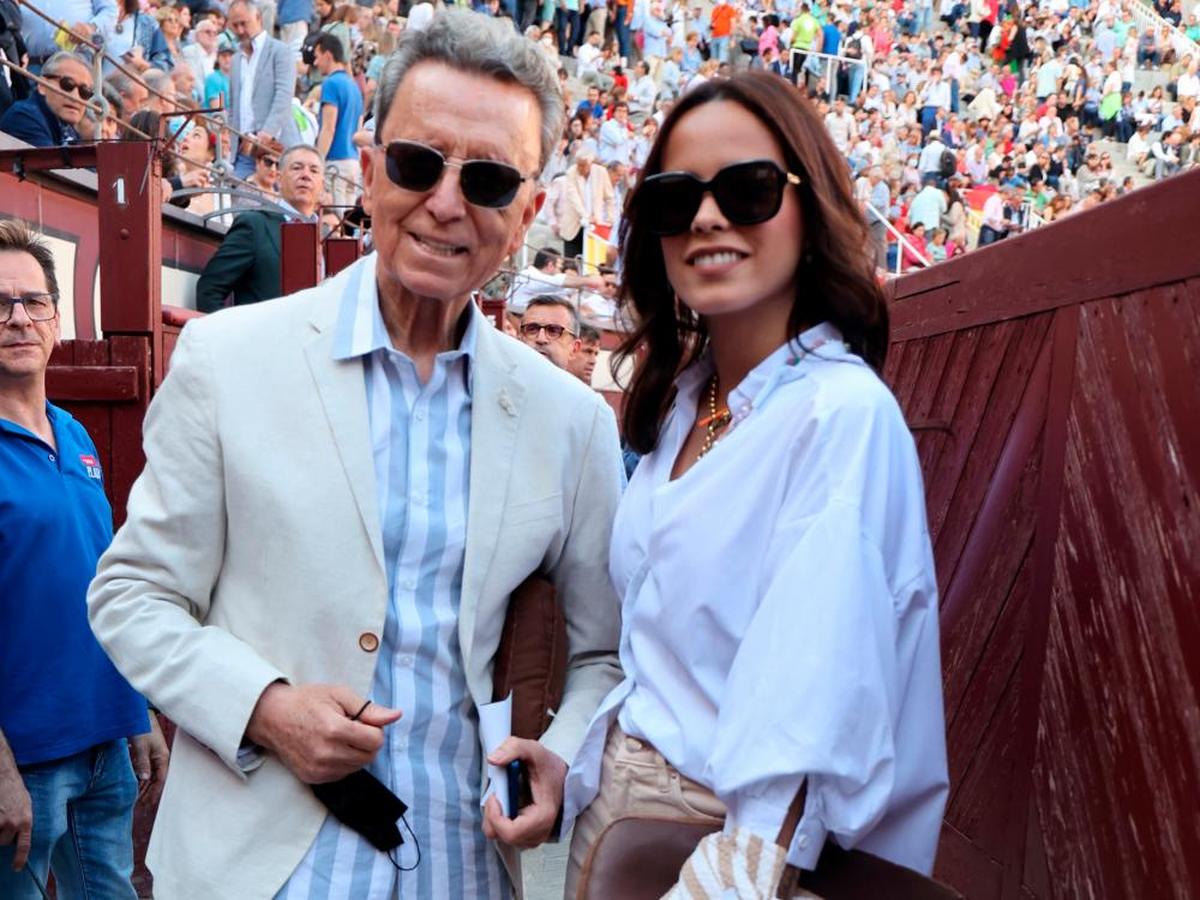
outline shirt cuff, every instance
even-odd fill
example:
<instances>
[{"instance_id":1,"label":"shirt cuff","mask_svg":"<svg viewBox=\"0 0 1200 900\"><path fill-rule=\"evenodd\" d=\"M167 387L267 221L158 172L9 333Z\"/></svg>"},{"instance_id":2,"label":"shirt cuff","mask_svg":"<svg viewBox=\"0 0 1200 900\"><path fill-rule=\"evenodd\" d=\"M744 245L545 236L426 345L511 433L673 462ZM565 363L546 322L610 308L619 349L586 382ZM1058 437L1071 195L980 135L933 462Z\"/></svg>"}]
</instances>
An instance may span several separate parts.
<instances>
[{"instance_id":1,"label":"shirt cuff","mask_svg":"<svg viewBox=\"0 0 1200 900\"><path fill-rule=\"evenodd\" d=\"M265 760L265 752L263 748L246 738L237 750L237 765L243 774L249 774L261 766Z\"/></svg>"},{"instance_id":2,"label":"shirt cuff","mask_svg":"<svg viewBox=\"0 0 1200 900\"><path fill-rule=\"evenodd\" d=\"M724 831L729 834L737 827L749 829L771 842L775 842L798 784L782 802L776 797L769 798L741 796L729 804ZM821 802L810 784L804 812L797 827L787 854L787 863L809 871L815 869L826 841L828 832L821 820Z\"/></svg>"}]
</instances>

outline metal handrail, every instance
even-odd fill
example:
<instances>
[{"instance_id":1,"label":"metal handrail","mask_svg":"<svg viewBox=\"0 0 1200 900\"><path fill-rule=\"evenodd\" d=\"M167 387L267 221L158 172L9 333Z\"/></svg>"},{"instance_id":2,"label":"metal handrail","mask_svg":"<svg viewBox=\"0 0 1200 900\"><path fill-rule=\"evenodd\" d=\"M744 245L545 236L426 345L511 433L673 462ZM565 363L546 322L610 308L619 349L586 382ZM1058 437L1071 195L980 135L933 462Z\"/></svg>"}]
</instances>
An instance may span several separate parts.
<instances>
[{"instance_id":1,"label":"metal handrail","mask_svg":"<svg viewBox=\"0 0 1200 900\"><path fill-rule=\"evenodd\" d=\"M1177 41L1189 49L1194 58L1200 58L1200 44L1188 37L1182 28L1174 25L1141 0L1127 0L1124 6L1143 27L1152 27L1156 33L1164 28L1171 32L1173 41Z\"/></svg>"},{"instance_id":2,"label":"metal handrail","mask_svg":"<svg viewBox=\"0 0 1200 900\"><path fill-rule=\"evenodd\" d=\"M868 213L873 216L884 225L888 232L896 238L898 244L909 251L922 267L931 267L931 262L913 246L897 228L888 220L886 216L876 208L868 201L864 201L864 205ZM903 254L898 246L896 261L896 270L895 274L900 275L902 270Z\"/></svg>"},{"instance_id":3,"label":"metal handrail","mask_svg":"<svg viewBox=\"0 0 1200 900\"><path fill-rule=\"evenodd\" d=\"M28 0L16 0L19 4L28 9L49 24L61 29L79 44L92 50L98 60L102 59L107 62L142 86L152 95L174 106L178 106L177 99L166 95L153 88L137 73L128 68L119 60L105 50L103 42L97 42L87 38L54 19ZM262 150L271 149L250 135L240 131L229 124L227 115L219 117L214 114L223 110L206 111L202 109L194 111L200 116L227 130L239 138ZM359 185L336 172L326 171L327 176L345 183L358 191ZM101 115L107 114L106 102L99 107L89 106ZM220 155L220 145L218 141L218 158ZM102 99L102 93L98 91L97 95ZM101 83L99 79L94 79L97 84Z\"/></svg>"},{"instance_id":4,"label":"metal handrail","mask_svg":"<svg viewBox=\"0 0 1200 900\"><path fill-rule=\"evenodd\" d=\"M853 65L861 65L864 69L868 69L868 62L863 58L853 58L840 54L830 54L813 50L807 51L794 47L789 49L789 66L793 73L796 71L796 58L798 54L807 57L817 57L826 60L825 80L830 101L836 96L837 88L835 73L836 64L841 61Z\"/></svg>"}]
</instances>

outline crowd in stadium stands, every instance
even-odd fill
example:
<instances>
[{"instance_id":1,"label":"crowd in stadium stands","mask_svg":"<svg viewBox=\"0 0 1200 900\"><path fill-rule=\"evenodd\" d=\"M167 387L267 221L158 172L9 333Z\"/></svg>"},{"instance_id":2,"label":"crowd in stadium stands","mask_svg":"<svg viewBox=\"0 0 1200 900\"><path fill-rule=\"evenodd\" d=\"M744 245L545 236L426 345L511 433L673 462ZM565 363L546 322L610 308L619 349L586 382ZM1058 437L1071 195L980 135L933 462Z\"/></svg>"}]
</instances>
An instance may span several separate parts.
<instances>
[{"instance_id":1,"label":"crowd in stadium stands","mask_svg":"<svg viewBox=\"0 0 1200 900\"><path fill-rule=\"evenodd\" d=\"M615 243L621 208L673 100L697 84L742 68L764 68L790 80L816 104L849 168L857 197L872 225L879 268L896 271L941 261L1198 165L1200 158L1200 3L1195 0L1004 0L750 0L475 0L478 13L506 18L544 48L569 97L570 123L542 177L549 194L530 241L579 256L588 233ZM284 148L303 142L319 149L327 171L324 204L330 224L357 200L358 148L372 141L371 101L388 55L405 29L423 29L437 12L434 4L399 0L362 4L329 0L184 0L0 0L0 58L41 75L40 85L6 64L0 82L0 131L39 145L140 135L159 128L158 116L183 109L222 109L213 120L173 118L178 146L165 170L172 202L203 214L220 212L213 188L237 189L234 206L277 195L277 161ZM91 48L78 37L104 47L103 83L94 84ZM104 116L87 108L103 98Z\"/></svg>"}]
</instances>

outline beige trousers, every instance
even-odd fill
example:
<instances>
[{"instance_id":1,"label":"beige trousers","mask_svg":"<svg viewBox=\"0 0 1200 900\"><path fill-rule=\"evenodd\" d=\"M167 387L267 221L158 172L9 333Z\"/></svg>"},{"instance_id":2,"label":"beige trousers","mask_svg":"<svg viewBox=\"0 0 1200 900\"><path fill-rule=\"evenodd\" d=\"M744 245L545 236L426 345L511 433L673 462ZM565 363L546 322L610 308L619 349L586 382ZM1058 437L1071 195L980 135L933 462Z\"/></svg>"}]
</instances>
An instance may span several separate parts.
<instances>
[{"instance_id":1,"label":"beige trousers","mask_svg":"<svg viewBox=\"0 0 1200 900\"><path fill-rule=\"evenodd\" d=\"M670 816L711 819L715 823L723 822L726 808L708 789L680 774L649 744L627 735L615 724L609 734L604 752L598 796L577 818L571 843L564 895L565 900L575 900L579 875L589 851L603 830L615 819L625 816Z\"/></svg>"},{"instance_id":2,"label":"beige trousers","mask_svg":"<svg viewBox=\"0 0 1200 900\"><path fill-rule=\"evenodd\" d=\"M332 197L333 205L337 207L353 207L361 191L361 170L358 158L326 161L326 183ZM347 209L337 209L339 215L346 213Z\"/></svg>"}]
</instances>

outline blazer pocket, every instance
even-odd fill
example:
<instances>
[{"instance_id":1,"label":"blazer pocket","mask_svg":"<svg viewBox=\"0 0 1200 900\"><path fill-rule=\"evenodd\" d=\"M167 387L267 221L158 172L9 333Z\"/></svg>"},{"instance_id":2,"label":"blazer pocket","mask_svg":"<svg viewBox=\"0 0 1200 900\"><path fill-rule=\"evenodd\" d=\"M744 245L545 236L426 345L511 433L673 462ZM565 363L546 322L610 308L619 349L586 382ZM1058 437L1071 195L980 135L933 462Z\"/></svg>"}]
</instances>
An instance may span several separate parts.
<instances>
[{"instance_id":1,"label":"blazer pocket","mask_svg":"<svg viewBox=\"0 0 1200 900\"><path fill-rule=\"evenodd\" d=\"M503 521L505 525L510 527L547 518L561 518L563 512L562 497L561 492L539 499L513 504L506 509Z\"/></svg>"}]
</instances>

